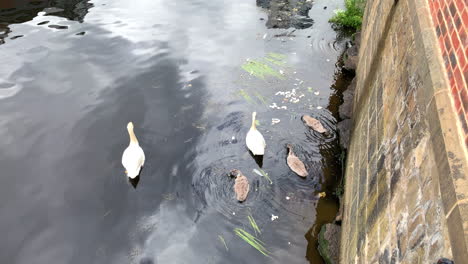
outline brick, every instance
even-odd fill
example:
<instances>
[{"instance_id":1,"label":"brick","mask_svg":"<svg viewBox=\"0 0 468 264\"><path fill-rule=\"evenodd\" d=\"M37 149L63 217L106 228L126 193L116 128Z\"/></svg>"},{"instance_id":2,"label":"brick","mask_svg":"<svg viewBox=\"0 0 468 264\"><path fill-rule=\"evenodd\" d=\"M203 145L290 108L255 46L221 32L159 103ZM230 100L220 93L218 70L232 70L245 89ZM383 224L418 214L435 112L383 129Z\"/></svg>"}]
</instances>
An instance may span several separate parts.
<instances>
[{"instance_id":1,"label":"brick","mask_svg":"<svg viewBox=\"0 0 468 264\"><path fill-rule=\"evenodd\" d=\"M458 88L462 88L464 85L464 83L462 75L460 70L459 67L455 67L454 72L453 70L453 75L455 79L455 83L457 84Z\"/></svg>"},{"instance_id":2,"label":"brick","mask_svg":"<svg viewBox=\"0 0 468 264\"><path fill-rule=\"evenodd\" d=\"M463 12L461 16L463 24L464 24L465 28L467 28L468 26L468 12L466 8L465 9Z\"/></svg>"},{"instance_id":3,"label":"brick","mask_svg":"<svg viewBox=\"0 0 468 264\"><path fill-rule=\"evenodd\" d=\"M441 35L444 36L445 36L447 32L447 28L445 24L446 23L440 23L439 25L441 29Z\"/></svg>"},{"instance_id":4,"label":"brick","mask_svg":"<svg viewBox=\"0 0 468 264\"><path fill-rule=\"evenodd\" d=\"M458 49L460 46L460 41L458 37L458 35L456 31L454 31L451 36L452 47L454 51L458 50Z\"/></svg>"},{"instance_id":5,"label":"brick","mask_svg":"<svg viewBox=\"0 0 468 264\"><path fill-rule=\"evenodd\" d=\"M451 51L452 47L450 35L448 35L444 37L444 43L446 51L449 52Z\"/></svg>"},{"instance_id":6,"label":"brick","mask_svg":"<svg viewBox=\"0 0 468 264\"><path fill-rule=\"evenodd\" d=\"M460 13L464 10L465 5L463 1L461 0L457 1L454 2L456 2L456 6L459 14Z\"/></svg>"},{"instance_id":7,"label":"brick","mask_svg":"<svg viewBox=\"0 0 468 264\"><path fill-rule=\"evenodd\" d=\"M448 6L445 6L443 11L443 15L445 20L445 22L447 26L449 32L450 34L453 28L453 25L449 10Z\"/></svg>"},{"instance_id":8,"label":"brick","mask_svg":"<svg viewBox=\"0 0 468 264\"><path fill-rule=\"evenodd\" d=\"M439 9L437 12L437 18L438 24L443 25L445 25L445 22L443 16L442 10ZM465 21L464 19L463 21Z\"/></svg>"},{"instance_id":9,"label":"brick","mask_svg":"<svg viewBox=\"0 0 468 264\"><path fill-rule=\"evenodd\" d=\"M460 97L462 104L463 107L465 111L465 113L468 113L468 93L466 89L461 89L460 92Z\"/></svg>"},{"instance_id":10,"label":"brick","mask_svg":"<svg viewBox=\"0 0 468 264\"><path fill-rule=\"evenodd\" d=\"M449 10L453 18L456 14L457 10L455 5L452 1L452 3L450 3L449 8Z\"/></svg>"},{"instance_id":11,"label":"brick","mask_svg":"<svg viewBox=\"0 0 468 264\"><path fill-rule=\"evenodd\" d=\"M444 63L446 68L449 69L450 63L449 55L448 54L444 54L443 57ZM449 80L451 77L451 72L449 75Z\"/></svg>"},{"instance_id":12,"label":"brick","mask_svg":"<svg viewBox=\"0 0 468 264\"><path fill-rule=\"evenodd\" d=\"M465 134L468 134L468 125L466 119L465 114L463 110L464 109L460 109L458 113L459 119L460 121Z\"/></svg>"},{"instance_id":13,"label":"brick","mask_svg":"<svg viewBox=\"0 0 468 264\"><path fill-rule=\"evenodd\" d=\"M450 74L449 81L450 87L452 87L452 91L455 85L455 77L454 79L453 74ZM456 88L455 90L457 90Z\"/></svg>"},{"instance_id":14,"label":"brick","mask_svg":"<svg viewBox=\"0 0 468 264\"><path fill-rule=\"evenodd\" d=\"M449 53L450 64L452 69L455 69L457 65L457 62L454 50L451 50Z\"/></svg>"},{"instance_id":15,"label":"brick","mask_svg":"<svg viewBox=\"0 0 468 264\"><path fill-rule=\"evenodd\" d=\"M457 111L460 110L461 104L461 100L460 102L459 96L456 89L454 90L452 90L452 97L454 101L454 105Z\"/></svg>"},{"instance_id":16,"label":"brick","mask_svg":"<svg viewBox=\"0 0 468 264\"><path fill-rule=\"evenodd\" d=\"M468 88L468 64L466 64L465 67L463 74L464 75L465 85L462 87L460 88L466 88L464 89Z\"/></svg>"},{"instance_id":17,"label":"brick","mask_svg":"<svg viewBox=\"0 0 468 264\"><path fill-rule=\"evenodd\" d=\"M456 53L456 56L458 61L458 65L461 70L466 63L466 59L464 55L462 47L461 49L460 47Z\"/></svg>"},{"instance_id":18,"label":"brick","mask_svg":"<svg viewBox=\"0 0 468 264\"><path fill-rule=\"evenodd\" d=\"M460 39L462 47L464 47L468 46L467 36L466 31L466 29L462 28L461 28L458 35Z\"/></svg>"},{"instance_id":19,"label":"brick","mask_svg":"<svg viewBox=\"0 0 468 264\"><path fill-rule=\"evenodd\" d=\"M460 16L457 13L456 16L453 17L454 24L456 29L459 30L462 28L463 28L462 25Z\"/></svg>"}]
</instances>

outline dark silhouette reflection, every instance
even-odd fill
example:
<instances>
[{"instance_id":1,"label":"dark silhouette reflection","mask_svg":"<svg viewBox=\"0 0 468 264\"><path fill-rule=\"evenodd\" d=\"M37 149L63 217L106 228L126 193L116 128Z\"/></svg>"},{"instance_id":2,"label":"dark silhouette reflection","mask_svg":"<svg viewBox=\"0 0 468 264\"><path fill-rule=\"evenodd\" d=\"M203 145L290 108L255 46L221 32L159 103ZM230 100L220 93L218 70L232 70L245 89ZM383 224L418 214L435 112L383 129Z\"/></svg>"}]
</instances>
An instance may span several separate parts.
<instances>
[{"instance_id":1,"label":"dark silhouette reflection","mask_svg":"<svg viewBox=\"0 0 468 264\"><path fill-rule=\"evenodd\" d=\"M311 27L313 24L313 20L307 15L312 6L311 2L308 2L304 0L257 0L257 6L268 9L270 10L266 24L267 28L288 28L292 27L300 29Z\"/></svg>"},{"instance_id":2,"label":"dark silhouette reflection","mask_svg":"<svg viewBox=\"0 0 468 264\"><path fill-rule=\"evenodd\" d=\"M31 20L36 17L38 12L44 11L47 15L60 16L72 20L82 22L88 11L94 5L88 1L90 0L39 0L35 1L25 0L0 0L0 45L4 43L4 39L7 38L11 31L9 27L10 24L23 23Z\"/></svg>"},{"instance_id":3,"label":"dark silhouette reflection","mask_svg":"<svg viewBox=\"0 0 468 264\"><path fill-rule=\"evenodd\" d=\"M155 264L157 263L153 260L149 258L145 257L146 258L141 259L139 263L142 264Z\"/></svg>"},{"instance_id":4,"label":"dark silhouette reflection","mask_svg":"<svg viewBox=\"0 0 468 264\"><path fill-rule=\"evenodd\" d=\"M263 166L263 159L264 155L254 155L249 149L249 153L255 161L260 168L264 167Z\"/></svg>"},{"instance_id":5,"label":"dark silhouette reflection","mask_svg":"<svg viewBox=\"0 0 468 264\"><path fill-rule=\"evenodd\" d=\"M140 175L136 176L138 177L132 178L128 178L129 183L136 189L137 186L140 180Z\"/></svg>"}]
</instances>

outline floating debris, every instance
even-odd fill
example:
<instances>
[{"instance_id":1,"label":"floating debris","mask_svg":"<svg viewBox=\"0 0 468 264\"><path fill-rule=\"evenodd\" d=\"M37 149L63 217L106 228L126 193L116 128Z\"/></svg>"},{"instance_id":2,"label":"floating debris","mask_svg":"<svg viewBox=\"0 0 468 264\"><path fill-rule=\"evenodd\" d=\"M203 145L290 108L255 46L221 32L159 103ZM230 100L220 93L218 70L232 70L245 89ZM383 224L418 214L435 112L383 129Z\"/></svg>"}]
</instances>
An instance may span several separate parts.
<instances>
[{"instance_id":1,"label":"floating debris","mask_svg":"<svg viewBox=\"0 0 468 264\"><path fill-rule=\"evenodd\" d=\"M270 108L277 109L287 109L287 107L285 106L279 106L275 103L271 103L273 104L269 105Z\"/></svg>"},{"instance_id":2,"label":"floating debris","mask_svg":"<svg viewBox=\"0 0 468 264\"><path fill-rule=\"evenodd\" d=\"M161 195L163 196L163 199L170 201L175 199L177 197L172 193L169 193Z\"/></svg>"},{"instance_id":3,"label":"floating debris","mask_svg":"<svg viewBox=\"0 0 468 264\"><path fill-rule=\"evenodd\" d=\"M271 179L268 174L268 173L265 172L261 169L253 169L253 172L260 176L264 177L268 179L271 185L273 183Z\"/></svg>"},{"instance_id":4,"label":"floating debris","mask_svg":"<svg viewBox=\"0 0 468 264\"><path fill-rule=\"evenodd\" d=\"M267 39L266 38L268 34L266 32L263 36L263 39Z\"/></svg>"},{"instance_id":5,"label":"floating debris","mask_svg":"<svg viewBox=\"0 0 468 264\"><path fill-rule=\"evenodd\" d=\"M279 218L278 217L277 215L273 215L272 213L271 220L272 221L273 221Z\"/></svg>"},{"instance_id":6,"label":"floating debris","mask_svg":"<svg viewBox=\"0 0 468 264\"><path fill-rule=\"evenodd\" d=\"M234 186L234 190L236 194L236 197L239 202L242 202L246 200L249 190L250 187L248 179L242 174L240 170L235 169L230 171L229 175L232 177L236 177Z\"/></svg>"},{"instance_id":7,"label":"floating debris","mask_svg":"<svg viewBox=\"0 0 468 264\"><path fill-rule=\"evenodd\" d=\"M280 122L280 119L276 118L272 118L272 125L276 124Z\"/></svg>"},{"instance_id":8,"label":"floating debris","mask_svg":"<svg viewBox=\"0 0 468 264\"><path fill-rule=\"evenodd\" d=\"M320 121L316 119L311 117L308 115L304 115L302 118L303 122L308 126L314 130L320 133L324 133L328 131L323 127L323 126Z\"/></svg>"},{"instance_id":9,"label":"floating debris","mask_svg":"<svg viewBox=\"0 0 468 264\"><path fill-rule=\"evenodd\" d=\"M286 200L290 200L290 197L288 196L285 197Z\"/></svg>"},{"instance_id":10,"label":"floating debris","mask_svg":"<svg viewBox=\"0 0 468 264\"><path fill-rule=\"evenodd\" d=\"M318 192L318 197L321 198L322 198L326 197L326 193L324 192L320 192L319 194Z\"/></svg>"},{"instance_id":11,"label":"floating debris","mask_svg":"<svg viewBox=\"0 0 468 264\"><path fill-rule=\"evenodd\" d=\"M320 106L315 107L319 110L320 110L324 107Z\"/></svg>"},{"instance_id":12,"label":"floating debris","mask_svg":"<svg viewBox=\"0 0 468 264\"><path fill-rule=\"evenodd\" d=\"M258 239L254 236L243 229L239 228L235 228L234 230L235 234L241 238L249 244L256 249L261 253L266 256L269 256L270 252L266 249L264 245L265 245L262 241Z\"/></svg>"},{"instance_id":13,"label":"floating debris","mask_svg":"<svg viewBox=\"0 0 468 264\"><path fill-rule=\"evenodd\" d=\"M235 215L235 212L232 212L233 215Z\"/></svg>"},{"instance_id":14,"label":"floating debris","mask_svg":"<svg viewBox=\"0 0 468 264\"><path fill-rule=\"evenodd\" d=\"M301 177L305 177L308 176L308 173L303 162L295 155L290 144L288 144L287 147L289 152L288 155L287 159L287 163L291 170Z\"/></svg>"},{"instance_id":15,"label":"floating debris","mask_svg":"<svg viewBox=\"0 0 468 264\"><path fill-rule=\"evenodd\" d=\"M279 73L282 75L284 75L284 71L283 70L279 70Z\"/></svg>"},{"instance_id":16,"label":"floating debris","mask_svg":"<svg viewBox=\"0 0 468 264\"><path fill-rule=\"evenodd\" d=\"M314 92L315 95L319 95L320 94L319 91Z\"/></svg>"},{"instance_id":17,"label":"floating debris","mask_svg":"<svg viewBox=\"0 0 468 264\"><path fill-rule=\"evenodd\" d=\"M226 250L227 252L228 250L228 248L224 238L220 235L218 235L218 239L222 242Z\"/></svg>"}]
</instances>

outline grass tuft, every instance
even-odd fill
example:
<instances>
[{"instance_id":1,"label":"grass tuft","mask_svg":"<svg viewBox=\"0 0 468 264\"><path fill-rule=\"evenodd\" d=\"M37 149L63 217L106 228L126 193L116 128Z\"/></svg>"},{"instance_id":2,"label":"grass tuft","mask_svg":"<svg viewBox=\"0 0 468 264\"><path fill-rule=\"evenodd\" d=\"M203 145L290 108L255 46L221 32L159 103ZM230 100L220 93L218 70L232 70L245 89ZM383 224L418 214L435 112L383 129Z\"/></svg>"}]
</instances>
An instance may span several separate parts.
<instances>
[{"instance_id":1,"label":"grass tuft","mask_svg":"<svg viewBox=\"0 0 468 264\"><path fill-rule=\"evenodd\" d=\"M337 10L334 16L328 21L338 26L345 28L350 28L358 31L361 27L365 4L365 0L345 0L345 4L346 10Z\"/></svg>"}]
</instances>

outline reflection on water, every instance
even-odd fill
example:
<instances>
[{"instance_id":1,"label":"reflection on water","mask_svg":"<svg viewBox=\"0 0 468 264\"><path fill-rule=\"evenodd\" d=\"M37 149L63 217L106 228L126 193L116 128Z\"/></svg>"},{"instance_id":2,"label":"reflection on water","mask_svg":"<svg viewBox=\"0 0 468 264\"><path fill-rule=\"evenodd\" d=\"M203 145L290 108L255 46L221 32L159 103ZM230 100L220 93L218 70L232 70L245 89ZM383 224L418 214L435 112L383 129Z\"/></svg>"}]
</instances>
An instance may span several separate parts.
<instances>
[{"instance_id":1,"label":"reflection on water","mask_svg":"<svg viewBox=\"0 0 468 264\"><path fill-rule=\"evenodd\" d=\"M316 1L307 14L315 21L311 28L294 31L294 36L271 37L282 33L282 29L268 29L262 19L271 14L251 1L149 1L98 0L16 1L9 0L0 2L0 55L3 59L0 69L0 166L4 174L0 181L1 218L0 231L7 239L0 241L0 263L321 263L315 245L316 230L336 214L336 202L330 190L340 173L335 134L323 135L309 129L300 121L303 113L319 119L328 131L335 131L338 84L333 86L339 73L335 64L344 46L344 40L337 40L327 21L341 1ZM128 144L126 125L130 120L135 124L146 158L145 166L137 182L129 182L120 163L122 152ZM259 165L244 146L252 111L257 111L258 126L267 141L267 151ZM231 169L240 169L249 180L251 190L245 203L237 203L233 190L234 180L227 175ZM293 144L297 156L307 164L310 176L304 179L291 172L286 164L287 144ZM242 228L262 240L272 257L266 257L234 234L234 228ZM254 60L274 71L263 79L252 74L241 66ZM253 217L261 232L256 234L247 217ZM316 196L321 191L327 191L326 199ZM333 7L323 11L323 4Z\"/></svg>"}]
</instances>

